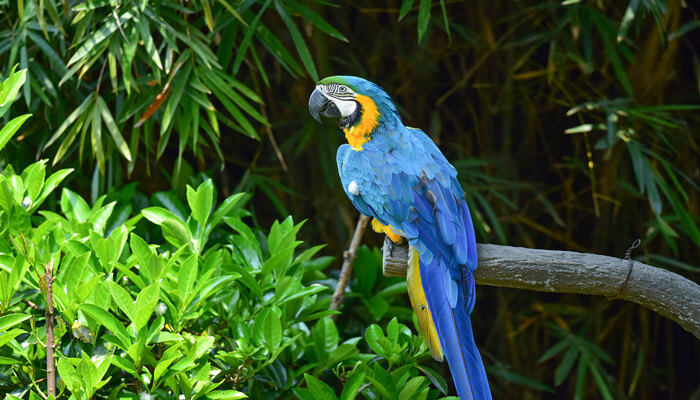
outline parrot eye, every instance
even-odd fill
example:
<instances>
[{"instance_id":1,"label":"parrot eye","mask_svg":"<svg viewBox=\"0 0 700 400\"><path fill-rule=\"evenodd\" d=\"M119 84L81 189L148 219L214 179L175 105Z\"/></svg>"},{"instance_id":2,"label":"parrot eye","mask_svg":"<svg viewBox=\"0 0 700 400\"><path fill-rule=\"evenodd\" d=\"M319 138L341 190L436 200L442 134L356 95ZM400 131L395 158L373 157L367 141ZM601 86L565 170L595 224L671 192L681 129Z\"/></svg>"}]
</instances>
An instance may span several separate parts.
<instances>
[{"instance_id":1,"label":"parrot eye","mask_svg":"<svg viewBox=\"0 0 700 400\"><path fill-rule=\"evenodd\" d=\"M348 92L347 91L347 87L343 86L340 86L339 88L339 92L342 93Z\"/></svg>"}]
</instances>

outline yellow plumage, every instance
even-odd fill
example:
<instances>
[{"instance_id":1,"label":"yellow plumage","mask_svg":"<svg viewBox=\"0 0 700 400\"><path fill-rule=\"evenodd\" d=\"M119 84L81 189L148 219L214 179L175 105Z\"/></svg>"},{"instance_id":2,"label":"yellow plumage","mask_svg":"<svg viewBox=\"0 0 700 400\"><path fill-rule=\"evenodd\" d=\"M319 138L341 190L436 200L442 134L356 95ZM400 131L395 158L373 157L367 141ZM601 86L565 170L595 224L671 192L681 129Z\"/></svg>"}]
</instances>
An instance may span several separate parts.
<instances>
[{"instance_id":1,"label":"yellow plumage","mask_svg":"<svg viewBox=\"0 0 700 400\"><path fill-rule=\"evenodd\" d=\"M361 104L362 108L362 114L359 123L352 127L346 128L343 129L347 141L353 148L356 152L362 150L362 145L370 140L370 133L377 127L380 114L376 104L372 99L366 96L357 94L355 100Z\"/></svg>"},{"instance_id":2,"label":"yellow plumage","mask_svg":"<svg viewBox=\"0 0 700 400\"><path fill-rule=\"evenodd\" d=\"M422 285L419 266L419 254L412 246L409 250L409 256L407 274L407 289L413 310L417 317L419 330L426 341L429 347L432 357L438 361L443 361L443 354L436 330L433 321Z\"/></svg>"},{"instance_id":3,"label":"yellow plumage","mask_svg":"<svg viewBox=\"0 0 700 400\"><path fill-rule=\"evenodd\" d=\"M373 230L378 233L385 233L393 242L398 244L402 242L403 239L400 233L395 233L391 225L387 226L384 225L376 219L372 219L371 224Z\"/></svg>"}]
</instances>

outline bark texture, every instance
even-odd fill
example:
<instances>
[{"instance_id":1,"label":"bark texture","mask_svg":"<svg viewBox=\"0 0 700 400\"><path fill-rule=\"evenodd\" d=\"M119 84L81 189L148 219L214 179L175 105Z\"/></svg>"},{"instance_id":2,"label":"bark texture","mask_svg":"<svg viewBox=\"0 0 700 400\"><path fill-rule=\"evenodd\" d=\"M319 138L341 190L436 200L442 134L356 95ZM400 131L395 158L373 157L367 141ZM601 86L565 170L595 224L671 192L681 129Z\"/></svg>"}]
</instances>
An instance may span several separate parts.
<instances>
[{"instance_id":1,"label":"bark texture","mask_svg":"<svg viewBox=\"0 0 700 400\"><path fill-rule=\"evenodd\" d=\"M628 273L628 260L587 253L535 249L487 244L478 244L479 266L475 274L477 284L559 293L574 293L612 297L618 293ZM700 339L700 285L675 273L635 261L628 280L616 298L635 302L673 320ZM383 269L386 276L406 276L407 248L395 245L386 238L383 249Z\"/></svg>"}]
</instances>

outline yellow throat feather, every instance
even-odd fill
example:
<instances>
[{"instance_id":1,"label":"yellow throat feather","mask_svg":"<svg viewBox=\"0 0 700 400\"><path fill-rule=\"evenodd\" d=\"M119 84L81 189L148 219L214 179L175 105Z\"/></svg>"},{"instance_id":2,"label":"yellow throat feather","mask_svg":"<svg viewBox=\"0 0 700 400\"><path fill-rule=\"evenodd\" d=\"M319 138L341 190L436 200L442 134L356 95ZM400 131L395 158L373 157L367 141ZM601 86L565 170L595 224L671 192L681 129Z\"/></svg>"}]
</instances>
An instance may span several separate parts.
<instances>
[{"instance_id":1,"label":"yellow throat feather","mask_svg":"<svg viewBox=\"0 0 700 400\"><path fill-rule=\"evenodd\" d=\"M376 104L372 99L367 96L361 95L358 94L355 99L362 107L362 114L358 123L354 126L343 129L347 142L352 146L355 151L362 151L362 145L370 140L370 136L372 132L378 125L378 121L380 114Z\"/></svg>"}]
</instances>

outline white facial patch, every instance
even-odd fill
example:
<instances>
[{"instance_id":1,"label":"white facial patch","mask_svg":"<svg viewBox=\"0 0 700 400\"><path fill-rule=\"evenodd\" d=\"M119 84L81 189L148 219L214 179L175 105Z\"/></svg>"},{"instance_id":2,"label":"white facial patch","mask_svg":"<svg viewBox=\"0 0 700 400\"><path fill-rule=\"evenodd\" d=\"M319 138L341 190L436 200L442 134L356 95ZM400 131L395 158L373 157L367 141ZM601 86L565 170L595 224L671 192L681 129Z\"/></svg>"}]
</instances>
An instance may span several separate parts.
<instances>
[{"instance_id":1,"label":"white facial patch","mask_svg":"<svg viewBox=\"0 0 700 400\"><path fill-rule=\"evenodd\" d=\"M347 100L331 99L335 103L339 110L342 118L346 118L353 114L358 106L354 100Z\"/></svg>"},{"instance_id":2,"label":"white facial patch","mask_svg":"<svg viewBox=\"0 0 700 400\"><path fill-rule=\"evenodd\" d=\"M354 98L356 93L346 86L342 86L342 92L338 90L341 85L334 84L332 85L319 85L315 88L324 95L328 99L334 103L340 112L342 118L347 118L355 112L357 108L357 104Z\"/></svg>"},{"instance_id":3,"label":"white facial patch","mask_svg":"<svg viewBox=\"0 0 700 400\"><path fill-rule=\"evenodd\" d=\"M356 182L354 180L350 182L348 186L348 192L355 196L359 195L360 193L359 188Z\"/></svg>"}]
</instances>

